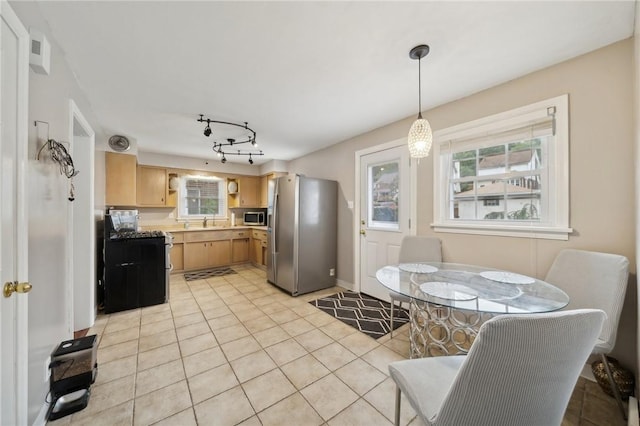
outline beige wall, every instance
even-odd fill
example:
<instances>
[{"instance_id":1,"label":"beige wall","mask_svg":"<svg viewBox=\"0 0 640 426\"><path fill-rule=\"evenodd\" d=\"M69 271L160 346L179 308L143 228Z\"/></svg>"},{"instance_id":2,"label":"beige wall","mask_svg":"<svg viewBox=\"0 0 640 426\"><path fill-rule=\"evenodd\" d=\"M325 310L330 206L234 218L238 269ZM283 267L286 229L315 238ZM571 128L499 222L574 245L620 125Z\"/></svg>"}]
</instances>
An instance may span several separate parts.
<instances>
[{"instance_id":1,"label":"beige wall","mask_svg":"<svg viewBox=\"0 0 640 426\"><path fill-rule=\"evenodd\" d=\"M543 278L554 258L561 249L568 247L616 253L627 256L632 262L632 270L635 274L634 150L633 91L633 40L629 39L425 112L435 130L444 128L563 94L568 92L570 107L570 223L574 230L568 241L563 241L439 233L435 235L442 239L444 260L503 268ZM353 211L347 208L347 201L354 201L354 155L357 150L405 137L414 117L405 119L290 162L289 171L316 177L336 179L340 182L338 269L338 279L353 283L354 275L353 242ZM430 225L433 219L433 157L421 161L418 169L417 210L418 234L434 234ZM623 363L635 369L636 287L634 278L630 284L616 352Z\"/></svg>"}]
</instances>

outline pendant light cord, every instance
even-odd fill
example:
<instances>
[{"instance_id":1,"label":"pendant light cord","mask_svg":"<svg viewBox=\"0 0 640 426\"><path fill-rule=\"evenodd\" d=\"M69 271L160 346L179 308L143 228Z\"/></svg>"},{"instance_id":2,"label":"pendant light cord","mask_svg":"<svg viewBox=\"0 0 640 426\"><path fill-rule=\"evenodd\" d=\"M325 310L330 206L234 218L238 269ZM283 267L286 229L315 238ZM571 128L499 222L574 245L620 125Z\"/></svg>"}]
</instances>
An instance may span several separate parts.
<instances>
[{"instance_id":1,"label":"pendant light cord","mask_svg":"<svg viewBox=\"0 0 640 426\"><path fill-rule=\"evenodd\" d=\"M421 110L421 58L418 59L419 65L419 110L418 119L422 119Z\"/></svg>"}]
</instances>

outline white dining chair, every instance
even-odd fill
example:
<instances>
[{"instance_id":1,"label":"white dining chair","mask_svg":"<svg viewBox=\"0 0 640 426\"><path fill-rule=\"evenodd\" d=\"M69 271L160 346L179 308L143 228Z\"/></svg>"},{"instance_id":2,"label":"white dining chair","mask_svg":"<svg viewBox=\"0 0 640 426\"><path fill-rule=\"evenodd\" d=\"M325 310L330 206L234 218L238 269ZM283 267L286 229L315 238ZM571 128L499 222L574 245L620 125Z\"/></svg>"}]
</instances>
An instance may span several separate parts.
<instances>
[{"instance_id":1,"label":"white dining chair","mask_svg":"<svg viewBox=\"0 0 640 426\"><path fill-rule=\"evenodd\" d=\"M565 291L571 299L566 309L594 308L603 310L607 315L604 325L593 349L592 353L600 356L607 373L609 383L624 418L626 419L626 412L618 388L613 379L606 356L615 347L618 325L627 286L629 263L626 257L614 254L571 249L565 249L558 254L544 280Z\"/></svg>"},{"instance_id":2,"label":"white dining chair","mask_svg":"<svg viewBox=\"0 0 640 426\"><path fill-rule=\"evenodd\" d=\"M389 364L389 371L396 384L395 424L399 426L401 393L405 396L422 421L427 425L521 426L560 425L573 390L585 362L590 354L605 319L603 310L584 309L540 314L501 315L490 319L482 325L467 355L431 357L399 361Z\"/></svg>"},{"instance_id":3,"label":"white dining chair","mask_svg":"<svg viewBox=\"0 0 640 426\"><path fill-rule=\"evenodd\" d=\"M400 249L399 258L399 263L432 262L442 262L442 257L441 243L440 239L434 237L414 236L405 236L402 240ZM389 296L391 300L390 315L390 337L393 337L394 312L395 304L398 301L400 309L403 303L410 303L410 297L394 292L389 292Z\"/></svg>"}]
</instances>

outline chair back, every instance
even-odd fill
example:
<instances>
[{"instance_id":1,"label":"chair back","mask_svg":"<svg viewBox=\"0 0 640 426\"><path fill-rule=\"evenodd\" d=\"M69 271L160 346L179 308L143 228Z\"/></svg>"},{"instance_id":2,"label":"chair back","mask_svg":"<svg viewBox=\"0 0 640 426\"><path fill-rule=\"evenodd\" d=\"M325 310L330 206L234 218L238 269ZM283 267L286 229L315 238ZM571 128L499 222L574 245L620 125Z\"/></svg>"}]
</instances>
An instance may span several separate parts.
<instances>
[{"instance_id":1,"label":"chair back","mask_svg":"<svg viewBox=\"0 0 640 426\"><path fill-rule=\"evenodd\" d=\"M442 262L441 240L435 237L413 236L405 236L402 240L400 249L399 262L403 263L420 262Z\"/></svg>"},{"instance_id":2,"label":"chair back","mask_svg":"<svg viewBox=\"0 0 640 426\"><path fill-rule=\"evenodd\" d=\"M571 395L580 373L592 349L605 317L602 310L586 309L541 314L505 315L494 317L483 324L446 397L433 424L452 425L509 425L560 425Z\"/></svg>"},{"instance_id":3,"label":"chair back","mask_svg":"<svg viewBox=\"0 0 640 426\"><path fill-rule=\"evenodd\" d=\"M571 249L565 249L558 254L544 280L560 288L568 294L570 298L569 305L564 309L574 309L591 308L603 310L607 315L602 331L599 337L597 352L603 352L607 353L612 350L615 344L619 320L624 300L628 278L629 263L626 257L620 255Z\"/></svg>"}]
</instances>

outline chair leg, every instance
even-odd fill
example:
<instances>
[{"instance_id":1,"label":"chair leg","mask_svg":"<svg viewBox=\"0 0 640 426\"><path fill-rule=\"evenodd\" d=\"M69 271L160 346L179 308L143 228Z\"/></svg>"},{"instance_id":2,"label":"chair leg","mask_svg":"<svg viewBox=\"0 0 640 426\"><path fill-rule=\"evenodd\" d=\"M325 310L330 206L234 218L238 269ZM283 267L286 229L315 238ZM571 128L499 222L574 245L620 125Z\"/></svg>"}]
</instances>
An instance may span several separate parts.
<instances>
[{"instance_id":1,"label":"chair leg","mask_svg":"<svg viewBox=\"0 0 640 426\"><path fill-rule=\"evenodd\" d=\"M400 424L400 416L401 392L400 388L396 385L396 389L395 410L395 426L399 426Z\"/></svg>"},{"instance_id":2,"label":"chair leg","mask_svg":"<svg viewBox=\"0 0 640 426\"><path fill-rule=\"evenodd\" d=\"M393 299L391 299L390 318L390 335L391 339L393 336L393 332L394 326L393 328L394 320L394 311L395 303Z\"/></svg>"},{"instance_id":3,"label":"chair leg","mask_svg":"<svg viewBox=\"0 0 640 426\"><path fill-rule=\"evenodd\" d=\"M612 390L617 401L617 403L622 414L624 419L627 420L627 416L622 400L619 390L616 383L614 381L613 376L608 363L607 358L605 354L601 354L603 365L607 374L608 379L610 387Z\"/></svg>"}]
</instances>

